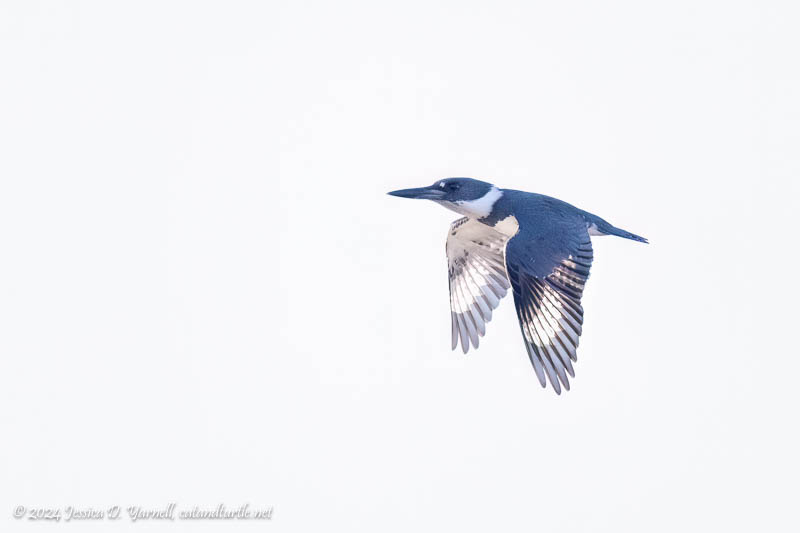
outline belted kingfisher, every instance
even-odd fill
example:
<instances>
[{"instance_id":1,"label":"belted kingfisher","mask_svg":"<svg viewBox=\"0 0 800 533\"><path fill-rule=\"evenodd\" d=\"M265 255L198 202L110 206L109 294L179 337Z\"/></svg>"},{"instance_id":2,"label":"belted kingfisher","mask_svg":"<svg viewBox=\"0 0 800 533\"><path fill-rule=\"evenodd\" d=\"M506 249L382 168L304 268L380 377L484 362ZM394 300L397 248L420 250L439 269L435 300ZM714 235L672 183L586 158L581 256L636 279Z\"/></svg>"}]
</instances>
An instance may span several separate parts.
<instances>
[{"instance_id":1,"label":"belted kingfisher","mask_svg":"<svg viewBox=\"0 0 800 533\"><path fill-rule=\"evenodd\" d=\"M547 378L558 395L562 387L570 389L567 374L574 378L572 362L577 360L576 353L583 322L581 299L593 258L591 236L613 235L645 243L647 239L615 227L603 219L555 198L516 190L500 189L489 183L469 178L446 178L426 187L392 191L387 194L404 198L429 199L464 216L451 224L446 241L452 328L452 350L461 342L464 354L468 352L471 343L476 349L495 308L511 287L526 350L540 383L545 388Z\"/></svg>"}]
</instances>

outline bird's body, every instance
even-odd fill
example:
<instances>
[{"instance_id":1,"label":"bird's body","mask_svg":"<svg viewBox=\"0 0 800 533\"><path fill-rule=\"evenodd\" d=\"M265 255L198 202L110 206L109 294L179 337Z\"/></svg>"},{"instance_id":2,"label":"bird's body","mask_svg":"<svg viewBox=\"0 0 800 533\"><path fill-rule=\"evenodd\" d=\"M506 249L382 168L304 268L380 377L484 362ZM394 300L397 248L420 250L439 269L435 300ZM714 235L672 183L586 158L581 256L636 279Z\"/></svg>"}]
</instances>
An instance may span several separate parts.
<instances>
[{"instance_id":1,"label":"bird's body","mask_svg":"<svg viewBox=\"0 0 800 533\"><path fill-rule=\"evenodd\" d=\"M491 184L468 178L449 178L423 188L394 191L388 194L402 197L430 199L465 216L451 223L446 246L450 289L453 350L460 342L466 354L471 344L476 348L496 307L509 289L513 290L516 309L528 354L542 387L549 380L555 391L560 394L562 384L569 391L568 375L574 377L573 366L583 321L583 310L580 302L593 257L590 236L613 235L642 242L646 239L615 227L603 219L560 200L539 194L497 188Z\"/></svg>"},{"instance_id":2,"label":"bird's body","mask_svg":"<svg viewBox=\"0 0 800 533\"><path fill-rule=\"evenodd\" d=\"M585 221L590 236L614 235L642 242L648 242L643 238L615 227L603 219L591 213L579 209L564 201L551 197L539 194L507 189L498 189L503 193L494 205L489 216L479 219L482 223L492 226L510 216L525 219L527 224L547 224L547 217L558 217L575 216Z\"/></svg>"}]
</instances>

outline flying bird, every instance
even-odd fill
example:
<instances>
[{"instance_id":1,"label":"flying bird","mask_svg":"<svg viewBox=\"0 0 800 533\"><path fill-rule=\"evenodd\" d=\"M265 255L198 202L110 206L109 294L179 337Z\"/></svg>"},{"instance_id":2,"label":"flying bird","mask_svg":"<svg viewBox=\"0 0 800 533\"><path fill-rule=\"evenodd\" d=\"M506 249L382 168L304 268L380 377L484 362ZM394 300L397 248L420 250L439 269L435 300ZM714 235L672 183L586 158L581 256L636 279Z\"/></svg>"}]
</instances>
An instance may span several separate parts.
<instances>
[{"instance_id":1,"label":"flying bird","mask_svg":"<svg viewBox=\"0 0 800 533\"><path fill-rule=\"evenodd\" d=\"M451 224L446 241L452 328L452 350L460 343L466 355L471 345L477 348L495 309L510 288L513 292L515 305L527 353L542 388L548 380L557 394L570 389L569 377L575 377L573 366L583 323L582 295L593 259L591 236L613 235L645 243L647 239L616 227L601 218L555 198L533 193L499 188L489 183L469 178L446 178L426 187L391 191L389 195L406 198L431 200L464 216Z\"/></svg>"}]
</instances>

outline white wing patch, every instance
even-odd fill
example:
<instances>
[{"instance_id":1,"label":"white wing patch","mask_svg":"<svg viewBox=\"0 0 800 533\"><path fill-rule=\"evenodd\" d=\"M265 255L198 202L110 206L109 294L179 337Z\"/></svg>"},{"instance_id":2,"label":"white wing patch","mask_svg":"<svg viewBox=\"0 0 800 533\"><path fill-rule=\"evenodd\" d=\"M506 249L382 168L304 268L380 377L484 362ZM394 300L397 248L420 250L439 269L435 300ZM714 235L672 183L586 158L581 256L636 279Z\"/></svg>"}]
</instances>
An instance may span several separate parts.
<instances>
[{"instance_id":1,"label":"white wing patch","mask_svg":"<svg viewBox=\"0 0 800 533\"><path fill-rule=\"evenodd\" d=\"M464 354L468 352L471 343L476 349L479 344L479 337L485 335L486 325L491 319L492 313L511 286L506 275L504 254L505 246L509 237L484 224L465 217L452 223L448 235L446 246L448 265L452 327L452 349L456 348L460 340Z\"/></svg>"}]
</instances>

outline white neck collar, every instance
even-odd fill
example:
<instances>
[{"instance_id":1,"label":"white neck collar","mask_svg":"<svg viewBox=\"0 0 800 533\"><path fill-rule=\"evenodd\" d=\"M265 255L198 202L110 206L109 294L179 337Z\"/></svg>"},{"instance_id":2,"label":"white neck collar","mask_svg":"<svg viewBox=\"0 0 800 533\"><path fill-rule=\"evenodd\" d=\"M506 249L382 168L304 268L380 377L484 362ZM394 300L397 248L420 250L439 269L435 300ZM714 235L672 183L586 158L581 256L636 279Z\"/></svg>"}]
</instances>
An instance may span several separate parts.
<instances>
[{"instance_id":1,"label":"white neck collar","mask_svg":"<svg viewBox=\"0 0 800 533\"><path fill-rule=\"evenodd\" d=\"M445 207L470 218L477 219L484 218L490 215L494 205L503 195L502 191L493 185L492 188L482 197L475 200L467 201L445 202L441 202Z\"/></svg>"}]
</instances>

